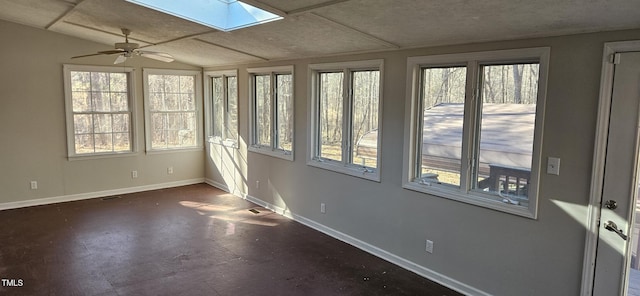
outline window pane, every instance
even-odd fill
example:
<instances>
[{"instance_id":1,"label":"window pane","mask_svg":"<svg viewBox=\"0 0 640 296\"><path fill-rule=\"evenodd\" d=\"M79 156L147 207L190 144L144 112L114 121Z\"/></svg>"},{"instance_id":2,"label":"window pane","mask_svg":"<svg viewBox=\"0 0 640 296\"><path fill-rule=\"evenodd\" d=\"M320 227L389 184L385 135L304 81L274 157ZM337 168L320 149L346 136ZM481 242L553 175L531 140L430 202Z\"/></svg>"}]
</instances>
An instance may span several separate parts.
<instances>
[{"instance_id":1,"label":"window pane","mask_svg":"<svg viewBox=\"0 0 640 296\"><path fill-rule=\"evenodd\" d=\"M155 113L151 115L152 119L151 121L152 139L152 148L165 148L167 144L166 134L167 126L166 114Z\"/></svg>"},{"instance_id":2,"label":"window pane","mask_svg":"<svg viewBox=\"0 0 640 296\"><path fill-rule=\"evenodd\" d=\"M92 133L87 135L75 135L75 152L78 154L94 153L94 141Z\"/></svg>"},{"instance_id":3,"label":"window pane","mask_svg":"<svg viewBox=\"0 0 640 296\"><path fill-rule=\"evenodd\" d=\"M182 125L179 131L180 145L184 147L190 147L196 145L196 117L195 112L191 113L182 113Z\"/></svg>"},{"instance_id":4,"label":"window pane","mask_svg":"<svg viewBox=\"0 0 640 296\"><path fill-rule=\"evenodd\" d=\"M195 91L195 85L194 80L195 82L195 76L179 76L180 82L179 80L180 84L179 92L185 94L193 94Z\"/></svg>"},{"instance_id":5,"label":"window pane","mask_svg":"<svg viewBox=\"0 0 640 296\"><path fill-rule=\"evenodd\" d=\"M92 90L91 89L91 83L90 85L91 77L90 72L81 72L71 71L70 75L71 79L71 87L72 91L80 91L84 92Z\"/></svg>"},{"instance_id":6,"label":"window pane","mask_svg":"<svg viewBox=\"0 0 640 296\"><path fill-rule=\"evenodd\" d=\"M539 64L487 65L482 67L481 74L481 90L482 100L480 124L479 149L474 169L475 179L475 188L495 193L519 201L526 201L528 196L528 187L531 169L539 70Z\"/></svg>"},{"instance_id":7,"label":"window pane","mask_svg":"<svg viewBox=\"0 0 640 296\"><path fill-rule=\"evenodd\" d=\"M166 111L177 111L181 109L179 109L180 101L180 96L179 94L169 93L165 93L164 99Z\"/></svg>"},{"instance_id":8,"label":"window pane","mask_svg":"<svg viewBox=\"0 0 640 296\"><path fill-rule=\"evenodd\" d=\"M293 78L291 74L280 74L275 75L276 85L276 119L277 131L276 148L288 151L292 151L293 129L293 107L292 84Z\"/></svg>"},{"instance_id":9,"label":"window pane","mask_svg":"<svg viewBox=\"0 0 640 296\"><path fill-rule=\"evenodd\" d=\"M113 93L112 91L111 96L111 110L114 111L128 111L128 102L127 93L125 92L117 92Z\"/></svg>"},{"instance_id":10,"label":"window pane","mask_svg":"<svg viewBox=\"0 0 640 296\"><path fill-rule=\"evenodd\" d=\"M95 91L91 93L93 110L91 111L104 112L111 112L110 94L109 92L105 92Z\"/></svg>"},{"instance_id":11,"label":"window pane","mask_svg":"<svg viewBox=\"0 0 640 296\"><path fill-rule=\"evenodd\" d=\"M129 135L128 133L114 133L113 136L113 145L114 151L128 151L130 150Z\"/></svg>"},{"instance_id":12,"label":"window pane","mask_svg":"<svg viewBox=\"0 0 640 296\"><path fill-rule=\"evenodd\" d=\"M147 79L148 81L148 85L147 85L149 93L162 93L164 90L164 81L162 75L148 75Z\"/></svg>"},{"instance_id":13,"label":"window pane","mask_svg":"<svg viewBox=\"0 0 640 296\"><path fill-rule=\"evenodd\" d=\"M212 104L213 136L216 137L223 137L224 119L224 107L223 78L221 77L212 77Z\"/></svg>"},{"instance_id":14,"label":"window pane","mask_svg":"<svg viewBox=\"0 0 640 296\"><path fill-rule=\"evenodd\" d=\"M127 90L127 81L126 74L124 73L110 73L110 91L115 92L126 92Z\"/></svg>"},{"instance_id":15,"label":"window pane","mask_svg":"<svg viewBox=\"0 0 640 296\"><path fill-rule=\"evenodd\" d=\"M111 114L95 114L93 115L94 131L96 133L111 133L112 129Z\"/></svg>"},{"instance_id":16,"label":"window pane","mask_svg":"<svg viewBox=\"0 0 640 296\"><path fill-rule=\"evenodd\" d=\"M466 73L466 67L444 67L442 68L426 68L422 70L422 113L423 119L421 148L418 157L420 164L419 178L428 182L438 181L439 183L460 186L461 168L462 135L465 97Z\"/></svg>"},{"instance_id":17,"label":"window pane","mask_svg":"<svg viewBox=\"0 0 640 296\"><path fill-rule=\"evenodd\" d=\"M194 111L196 108L195 100L194 96L196 96L192 93L185 93L180 95L181 110L188 111Z\"/></svg>"},{"instance_id":18,"label":"window pane","mask_svg":"<svg viewBox=\"0 0 640 296\"><path fill-rule=\"evenodd\" d=\"M352 141L355 145L352 154L352 163L373 168L377 167L378 126L379 86L379 70L371 71L361 71L353 72L352 83L353 91L352 114Z\"/></svg>"},{"instance_id":19,"label":"window pane","mask_svg":"<svg viewBox=\"0 0 640 296\"><path fill-rule=\"evenodd\" d=\"M112 118L113 120L112 126L113 128L113 132L129 132L129 127L130 123L129 118L129 114L114 114Z\"/></svg>"},{"instance_id":20,"label":"window pane","mask_svg":"<svg viewBox=\"0 0 640 296\"><path fill-rule=\"evenodd\" d=\"M93 128L92 115L84 114L77 114L73 116L74 118L74 132L76 135L79 134L89 134L93 133Z\"/></svg>"},{"instance_id":21,"label":"window pane","mask_svg":"<svg viewBox=\"0 0 640 296\"><path fill-rule=\"evenodd\" d=\"M180 76L172 75L161 75L164 80L164 92L167 94L175 94L180 92Z\"/></svg>"},{"instance_id":22,"label":"window pane","mask_svg":"<svg viewBox=\"0 0 640 296\"><path fill-rule=\"evenodd\" d=\"M94 91L98 92L105 91L105 92L109 91L110 85L109 73L97 72L92 72L90 73L91 77L91 90Z\"/></svg>"},{"instance_id":23,"label":"window pane","mask_svg":"<svg viewBox=\"0 0 640 296\"><path fill-rule=\"evenodd\" d=\"M86 91L74 91L71 93L72 97L72 104L73 112L83 112L92 111L91 101L90 96L90 92Z\"/></svg>"},{"instance_id":24,"label":"window pane","mask_svg":"<svg viewBox=\"0 0 640 296\"><path fill-rule=\"evenodd\" d=\"M228 116L227 131L227 138L235 140L238 140L238 104L237 81L237 77L227 77L227 112Z\"/></svg>"},{"instance_id":25,"label":"window pane","mask_svg":"<svg viewBox=\"0 0 640 296\"><path fill-rule=\"evenodd\" d=\"M256 144L266 146L271 146L271 120L270 81L270 75L254 75L255 83L255 122Z\"/></svg>"},{"instance_id":26,"label":"window pane","mask_svg":"<svg viewBox=\"0 0 640 296\"><path fill-rule=\"evenodd\" d=\"M94 138L95 144L95 152L112 152L113 150L112 135L113 134L110 133L106 134L95 134Z\"/></svg>"},{"instance_id":27,"label":"window pane","mask_svg":"<svg viewBox=\"0 0 640 296\"><path fill-rule=\"evenodd\" d=\"M338 161L342 161L342 138L343 98L343 78L344 74L341 72L335 72L333 73L320 73L319 90L319 95L320 99L319 106L320 117L319 124L319 137L320 147L319 151L320 157Z\"/></svg>"}]
</instances>

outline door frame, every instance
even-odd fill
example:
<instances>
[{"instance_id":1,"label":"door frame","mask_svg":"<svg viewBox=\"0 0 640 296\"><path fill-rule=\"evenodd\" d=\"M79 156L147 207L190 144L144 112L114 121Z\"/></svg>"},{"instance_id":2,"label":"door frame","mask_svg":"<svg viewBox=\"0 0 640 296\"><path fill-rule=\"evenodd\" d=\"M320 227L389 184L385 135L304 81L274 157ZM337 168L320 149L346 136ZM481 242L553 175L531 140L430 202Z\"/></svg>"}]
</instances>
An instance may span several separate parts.
<instances>
[{"instance_id":1,"label":"door frame","mask_svg":"<svg viewBox=\"0 0 640 296\"><path fill-rule=\"evenodd\" d=\"M595 267L596 255L599 231L599 220L601 212L601 203L604 178L605 162L608 134L613 89L614 73L615 68L614 59L614 54L625 52L640 51L640 40L635 41L609 42L604 44L600 86L599 103L596 126L594 153L592 168L592 174L590 190L590 199L587 208L587 220L582 279L581 295L586 296L591 296L593 292L593 284L595 272Z\"/></svg>"}]
</instances>

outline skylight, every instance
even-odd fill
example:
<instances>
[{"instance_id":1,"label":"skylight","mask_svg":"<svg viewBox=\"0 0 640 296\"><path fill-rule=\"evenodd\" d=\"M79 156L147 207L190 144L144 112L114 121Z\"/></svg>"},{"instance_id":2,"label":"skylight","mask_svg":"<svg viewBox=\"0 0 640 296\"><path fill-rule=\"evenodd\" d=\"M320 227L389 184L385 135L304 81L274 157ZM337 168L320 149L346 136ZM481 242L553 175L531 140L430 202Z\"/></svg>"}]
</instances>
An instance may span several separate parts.
<instances>
[{"instance_id":1,"label":"skylight","mask_svg":"<svg viewBox=\"0 0 640 296\"><path fill-rule=\"evenodd\" d=\"M164 0L126 0L126 1L178 17L223 31L229 31L265 23L281 19L283 17L248 4L235 0L196 0L186 1Z\"/></svg>"}]
</instances>

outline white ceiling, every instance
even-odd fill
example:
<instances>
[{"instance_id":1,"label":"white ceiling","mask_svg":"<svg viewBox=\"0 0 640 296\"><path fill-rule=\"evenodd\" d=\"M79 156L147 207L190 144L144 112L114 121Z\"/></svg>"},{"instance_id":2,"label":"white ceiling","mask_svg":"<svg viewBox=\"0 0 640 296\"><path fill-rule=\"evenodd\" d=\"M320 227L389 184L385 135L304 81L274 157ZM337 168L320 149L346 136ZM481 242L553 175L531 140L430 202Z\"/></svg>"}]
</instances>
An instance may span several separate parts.
<instances>
[{"instance_id":1,"label":"white ceiling","mask_svg":"<svg viewBox=\"0 0 640 296\"><path fill-rule=\"evenodd\" d=\"M283 16L283 20L228 32L219 31L120 0L0 0L0 19L49 30L105 44L105 50L110 50L114 42L123 42L121 27L132 30L131 41L139 43L147 50L166 52L182 62L203 67L286 59L405 48L548 36L578 33L640 28L640 0L630 0L404 0L251 0L243 1ZM71 55L89 54L83 51Z\"/></svg>"}]
</instances>

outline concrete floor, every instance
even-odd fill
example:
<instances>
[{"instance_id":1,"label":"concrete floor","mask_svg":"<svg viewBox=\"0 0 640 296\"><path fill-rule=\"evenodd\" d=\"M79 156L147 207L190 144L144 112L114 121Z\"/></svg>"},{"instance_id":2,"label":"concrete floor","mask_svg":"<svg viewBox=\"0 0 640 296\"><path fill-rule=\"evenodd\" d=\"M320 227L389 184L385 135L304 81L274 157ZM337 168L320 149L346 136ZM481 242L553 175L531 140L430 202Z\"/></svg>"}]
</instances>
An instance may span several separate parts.
<instances>
[{"instance_id":1,"label":"concrete floor","mask_svg":"<svg viewBox=\"0 0 640 296\"><path fill-rule=\"evenodd\" d=\"M0 285L0 295L324 295L461 295L455 292L349 245L205 184L130 194L120 196L11 210L0 211L0 277L5 285Z\"/></svg>"}]
</instances>

